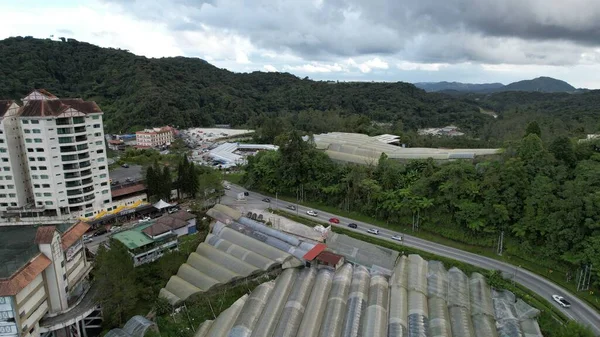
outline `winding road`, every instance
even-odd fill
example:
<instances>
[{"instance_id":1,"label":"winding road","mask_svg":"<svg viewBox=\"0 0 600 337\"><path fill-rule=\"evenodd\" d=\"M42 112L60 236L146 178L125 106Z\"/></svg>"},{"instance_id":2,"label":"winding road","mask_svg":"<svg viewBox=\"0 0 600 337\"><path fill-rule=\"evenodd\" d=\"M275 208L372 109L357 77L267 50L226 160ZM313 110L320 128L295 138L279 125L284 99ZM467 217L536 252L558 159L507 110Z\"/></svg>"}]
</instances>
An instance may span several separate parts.
<instances>
[{"instance_id":1,"label":"winding road","mask_svg":"<svg viewBox=\"0 0 600 337\"><path fill-rule=\"evenodd\" d=\"M339 226L351 230L347 225L354 222L357 226L355 231L365 233L369 228L379 229L378 238L392 241L391 236L402 234L404 245L467 263L486 269L500 271L505 275L509 275L518 283L545 298L568 317L590 327L596 335L600 336L600 314L589 305L565 289L542 277L529 271L507 263L422 239L403 233L395 232L366 223L347 218L334 214L313 209L319 214L315 217L305 214L310 208L280 200L276 200L264 195L249 191L249 195L245 197L246 200L241 202L253 208L265 208L269 207L289 212L300 216L325 222L334 217L340 220L340 224L331 224L335 226ZM567 298L572 304L571 308L567 309L561 307L550 298L554 294L558 294ZM231 184L231 189L226 191L226 195L235 199L238 194L247 191L239 186ZM271 198L270 204L262 201L266 197ZM297 210L291 210L286 207L294 205ZM232 201L239 206L241 201Z\"/></svg>"}]
</instances>

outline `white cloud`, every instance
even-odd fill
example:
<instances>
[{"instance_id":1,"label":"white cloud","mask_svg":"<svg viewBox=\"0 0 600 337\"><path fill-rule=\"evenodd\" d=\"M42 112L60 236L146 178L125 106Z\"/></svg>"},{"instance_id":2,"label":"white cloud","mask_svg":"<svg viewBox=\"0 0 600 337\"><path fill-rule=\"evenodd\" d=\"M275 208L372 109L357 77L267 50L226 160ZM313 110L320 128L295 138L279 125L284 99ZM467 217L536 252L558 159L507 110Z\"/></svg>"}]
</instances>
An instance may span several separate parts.
<instances>
[{"instance_id":1,"label":"white cloud","mask_svg":"<svg viewBox=\"0 0 600 337\"><path fill-rule=\"evenodd\" d=\"M299 65L295 66L289 65L284 65L284 69L288 71L295 71L307 73L322 73L341 72L348 71L344 65L337 63L332 64L320 63L315 62L315 63Z\"/></svg>"},{"instance_id":2,"label":"white cloud","mask_svg":"<svg viewBox=\"0 0 600 337\"><path fill-rule=\"evenodd\" d=\"M417 63L405 61L402 61L396 64L396 65L398 69L402 70L411 71L415 70L422 71L439 71L440 69L448 67L450 65L443 63Z\"/></svg>"},{"instance_id":3,"label":"white cloud","mask_svg":"<svg viewBox=\"0 0 600 337\"><path fill-rule=\"evenodd\" d=\"M279 71L272 65L268 64L263 66L263 69L268 72L275 72Z\"/></svg>"},{"instance_id":4,"label":"white cloud","mask_svg":"<svg viewBox=\"0 0 600 337\"><path fill-rule=\"evenodd\" d=\"M389 67L388 63L382 60L378 57L374 58L361 63L358 63L353 59L352 58L347 61L347 64L352 67L359 69L362 73L370 73L372 70L377 69L388 69Z\"/></svg>"}]
</instances>

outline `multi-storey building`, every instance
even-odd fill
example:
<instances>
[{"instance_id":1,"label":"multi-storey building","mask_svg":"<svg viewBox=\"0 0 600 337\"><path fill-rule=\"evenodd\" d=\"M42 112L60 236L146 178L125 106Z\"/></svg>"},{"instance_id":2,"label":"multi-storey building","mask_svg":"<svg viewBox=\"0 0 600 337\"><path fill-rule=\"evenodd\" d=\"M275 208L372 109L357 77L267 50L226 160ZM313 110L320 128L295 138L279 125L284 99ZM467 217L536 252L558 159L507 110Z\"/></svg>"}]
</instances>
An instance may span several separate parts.
<instances>
[{"instance_id":1,"label":"multi-storey building","mask_svg":"<svg viewBox=\"0 0 600 337\"><path fill-rule=\"evenodd\" d=\"M136 132L136 139L137 147L142 148L152 148L161 146L166 145L170 145L174 140L174 136L173 129L169 126L159 128L147 129Z\"/></svg>"},{"instance_id":2,"label":"multi-storey building","mask_svg":"<svg viewBox=\"0 0 600 337\"><path fill-rule=\"evenodd\" d=\"M95 102L79 99L61 99L42 89L35 90L22 100L24 106L19 106L13 101L0 101L1 130L0 139L0 211L4 217L17 217L22 218L46 216L51 217L75 217L91 211L107 208L111 203L111 197L102 120L103 113Z\"/></svg>"},{"instance_id":3,"label":"multi-storey building","mask_svg":"<svg viewBox=\"0 0 600 337\"><path fill-rule=\"evenodd\" d=\"M3 263L0 267L0 335L9 337L18 336L81 336L92 313L98 310L95 300L95 292L87 279L93 266L86 260L82 236L90 226L80 221L74 225L44 226L8 226L0 227L0 240L5 248L0 250L0 259Z\"/></svg>"}]
</instances>

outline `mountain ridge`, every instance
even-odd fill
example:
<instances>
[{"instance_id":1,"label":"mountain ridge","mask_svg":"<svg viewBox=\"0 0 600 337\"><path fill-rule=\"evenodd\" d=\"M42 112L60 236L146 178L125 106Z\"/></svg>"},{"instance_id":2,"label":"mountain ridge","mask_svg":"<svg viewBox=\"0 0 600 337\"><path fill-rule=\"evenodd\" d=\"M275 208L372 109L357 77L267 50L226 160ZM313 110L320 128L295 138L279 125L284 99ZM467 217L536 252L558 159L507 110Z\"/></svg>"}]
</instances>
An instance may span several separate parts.
<instances>
[{"instance_id":1,"label":"mountain ridge","mask_svg":"<svg viewBox=\"0 0 600 337\"><path fill-rule=\"evenodd\" d=\"M428 92L443 92L447 91L452 92L492 93L494 92L519 91L553 93L564 92L571 93L587 89L577 89L565 81L545 76L541 76L533 79L517 81L505 85L501 83L485 83L479 84L456 82L449 82L445 81L439 82L420 82L414 83L415 86Z\"/></svg>"}]
</instances>

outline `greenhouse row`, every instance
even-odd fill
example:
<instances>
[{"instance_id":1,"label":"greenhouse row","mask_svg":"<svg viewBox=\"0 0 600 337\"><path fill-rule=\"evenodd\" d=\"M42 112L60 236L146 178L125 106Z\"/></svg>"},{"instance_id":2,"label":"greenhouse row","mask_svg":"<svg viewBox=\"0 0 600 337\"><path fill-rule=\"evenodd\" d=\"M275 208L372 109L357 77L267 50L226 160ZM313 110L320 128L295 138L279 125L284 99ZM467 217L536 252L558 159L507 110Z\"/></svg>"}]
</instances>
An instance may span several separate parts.
<instances>
[{"instance_id":1,"label":"greenhouse row","mask_svg":"<svg viewBox=\"0 0 600 337\"><path fill-rule=\"evenodd\" d=\"M352 337L356 336L387 337L542 337L535 318L540 313L507 291L492 291L482 275L475 273L469 277L458 268L445 269L442 263L435 261L426 261L418 255L401 256L390 277L351 263L346 263L336 270L330 267L287 268L274 280L262 284L236 302L212 321L205 322L198 327L194 337Z\"/></svg>"}]
</instances>

